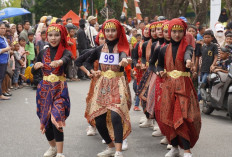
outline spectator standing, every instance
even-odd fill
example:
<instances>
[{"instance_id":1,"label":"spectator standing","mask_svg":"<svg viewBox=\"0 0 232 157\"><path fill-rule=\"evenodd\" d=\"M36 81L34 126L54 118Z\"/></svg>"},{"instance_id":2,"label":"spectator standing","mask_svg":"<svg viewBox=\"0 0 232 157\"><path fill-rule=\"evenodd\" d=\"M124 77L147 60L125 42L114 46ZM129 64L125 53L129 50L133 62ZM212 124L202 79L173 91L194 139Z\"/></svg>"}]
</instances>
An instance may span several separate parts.
<instances>
[{"instance_id":1,"label":"spectator standing","mask_svg":"<svg viewBox=\"0 0 232 157\"><path fill-rule=\"evenodd\" d=\"M88 19L89 26L87 28L85 32L87 36L88 40L89 38L90 44L90 45L92 48L96 46L95 43L95 39L98 34L98 33L94 27L94 26L96 23L96 17L92 16L89 16Z\"/></svg>"},{"instance_id":2,"label":"spectator standing","mask_svg":"<svg viewBox=\"0 0 232 157\"><path fill-rule=\"evenodd\" d=\"M38 55L40 51L44 49L44 46L48 45L48 42L46 40L46 31L42 31L41 34L41 40L38 41L36 46L37 54Z\"/></svg>"},{"instance_id":3,"label":"spectator standing","mask_svg":"<svg viewBox=\"0 0 232 157\"><path fill-rule=\"evenodd\" d=\"M34 37L34 33L32 32L28 32L28 40L29 40L26 45L25 48L25 50L29 52L29 55L27 55L27 63L29 67L30 65L32 60L33 61L35 58L35 49L33 41Z\"/></svg>"},{"instance_id":4,"label":"spectator standing","mask_svg":"<svg viewBox=\"0 0 232 157\"><path fill-rule=\"evenodd\" d=\"M41 40L41 33L42 31L46 31L47 29L46 25L43 23L39 23L38 27L35 34L35 44L37 44L37 42Z\"/></svg>"},{"instance_id":5,"label":"spectator standing","mask_svg":"<svg viewBox=\"0 0 232 157\"><path fill-rule=\"evenodd\" d=\"M18 23L16 29L17 27L17 34L20 35L20 34L23 30L23 26L20 22L19 25Z\"/></svg>"},{"instance_id":6,"label":"spectator standing","mask_svg":"<svg viewBox=\"0 0 232 157\"><path fill-rule=\"evenodd\" d=\"M200 26L199 27L199 33L197 35L197 41L199 41L203 40L203 37L206 27L202 25Z\"/></svg>"},{"instance_id":7,"label":"spectator standing","mask_svg":"<svg viewBox=\"0 0 232 157\"><path fill-rule=\"evenodd\" d=\"M23 37L27 43L28 41L28 32L30 28L30 22L27 20L25 20L24 23L24 28L22 32L20 33L20 37Z\"/></svg>"},{"instance_id":8,"label":"spectator standing","mask_svg":"<svg viewBox=\"0 0 232 157\"><path fill-rule=\"evenodd\" d=\"M12 37L13 37L12 42L17 41L18 41L18 36L16 28L16 25L14 24L10 24L10 28Z\"/></svg>"}]
</instances>

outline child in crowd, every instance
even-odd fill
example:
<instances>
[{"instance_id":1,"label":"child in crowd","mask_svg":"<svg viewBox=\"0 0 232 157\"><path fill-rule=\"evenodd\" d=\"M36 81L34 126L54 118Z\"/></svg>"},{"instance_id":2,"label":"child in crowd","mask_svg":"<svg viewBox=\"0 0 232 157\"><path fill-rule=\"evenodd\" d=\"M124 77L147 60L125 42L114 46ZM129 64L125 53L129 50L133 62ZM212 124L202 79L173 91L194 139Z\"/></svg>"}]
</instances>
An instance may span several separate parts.
<instances>
[{"instance_id":1,"label":"child in crowd","mask_svg":"<svg viewBox=\"0 0 232 157\"><path fill-rule=\"evenodd\" d=\"M74 26L68 29L68 31L69 35L68 33L67 41L69 46L68 49L71 53L72 51L72 61L68 63L68 72L67 76L70 80L71 78L71 81L78 81L77 76L77 68L75 64L74 63L74 62L77 58L76 43L76 39L74 37L76 30L76 29Z\"/></svg>"},{"instance_id":2,"label":"child in crowd","mask_svg":"<svg viewBox=\"0 0 232 157\"><path fill-rule=\"evenodd\" d=\"M142 38L141 34L137 34L136 37L137 42L139 42L143 39Z\"/></svg>"},{"instance_id":3,"label":"child in crowd","mask_svg":"<svg viewBox=\"0 0 232 157\"><path fill-rule=\"evenodd\" d=\"M214 37L213 32L210 30L206 30L203 36L204 45L203 43L203 46L201 48L196 50L196 61L197 65L196 69L198 67L199 57L202 56L201 74L201 78L200 79L201 83L206 83L207 79L207 77L211 71L212 72L215 68L215 66L217 61L218 49L216 44L212 43L212 41ZM200 89L198 92L198 99L200 102L201 98Z\"/></svg>"},{"instance_id":4,"label":"child in crowd","mask_svg":"<svg viewBox=\"0 0 232 157\"><path fill-rule=\"evenodd\" d=\"M213 72L219 72L228 73L230 64L231 62L229 58L230 54L230 50L224 47L222 47L220 53L220 58L221 60L217 62L215 69L214 68Z\"/></svg>"},{"instance_id":5,"label":"child in crowd","mask_svg":"<svg viewBox=\"0 0 232 157\"><path fill-rule=\"evenodd\" d=\"M228 46L227 45L229 46L230 44L232 47L232 32L229 31L225 33L225 37L226 35L224 46Z\"/></svg>"},{"instance_id":6,"label":"child in crowd","mask_svg":"<svg viewBox=\"0 0 232 157\"><path fill-rule=\"evenodd\" d=\"M137 34L137 29L133 28L132 31L132 36L130 40L130 45L131 49L135 47L134 46L137 42L136 36Z\"/></svg>"},{"instance_id":7,"label":"child in crowd","mask_svg":"<svg viewBox=\"0 0 232 157\"><path fill-rule=\"evenodd\" d=\"M38 41L36 46L37 54L38 55L41 50L44 49L44 46L49 44L48 43L46 40L46 31L42 31L41 34L41 40Z\"/></svg>"},{"instance_id":8,"label":"child in crowd","mask_svg":"<svg viewBox=\"0 0 232 157\"><path fill-rule=\"evenodd\" d=\"M34 33L32 32L28 32L28 41L25 47L25 50L30 52L29 53L27 56L27 60L28 62L27 61L28 67L31 63L31 60L32 62L35 58L35 50L33 41L34 37Z\"/></svg>"},{"instance_id":9,"label":"child in crowd","mask_svg":"<svg viewBox=\"0 0 232 157\"><path fill-rule=\"evenodd\" d=\"M199 41L203 40L203 36L206 29L206 27L202 25L199 27L199 33L197 35L197 41Z\"/></svg>"},{"instance_id":10,"label":"child in crowd","mask_svg":"<svg viewBox=\"0 0 232 157\"><path fill-rule=\"evenodd\" d=\"M20 68L25 65L24 64L24 63L19 52L20 46L18 42L16 41L14 41L13 44L14 57L15 63L15 68L13 76L13 85L15 89L15 90L19 88L18 81L20 72Z\"/></svg>"}]
</instances>

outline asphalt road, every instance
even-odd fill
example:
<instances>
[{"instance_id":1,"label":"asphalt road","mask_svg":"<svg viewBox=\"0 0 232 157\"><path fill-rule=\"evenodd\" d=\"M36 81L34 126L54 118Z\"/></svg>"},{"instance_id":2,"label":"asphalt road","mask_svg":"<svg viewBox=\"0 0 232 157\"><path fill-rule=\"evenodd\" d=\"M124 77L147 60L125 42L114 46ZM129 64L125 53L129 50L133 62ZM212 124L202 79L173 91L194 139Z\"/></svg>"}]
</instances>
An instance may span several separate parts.
<instances>
[{"instance_id":1,"label":"asphalt road","mask_svg":"<svg viewBox=\"0 0 232 157\"><path fill-rule=\"evenodd\" d=\"M35 94L35 90L32 90L29 86L19 90L13 91L13 95L10 101L0 101L0 157L42 157L44 152L48 149L49 146L44 135L41 134L39 128L39 120L36 114ZM71 112L66 124L67 126L64 131L65 135L65 139L64 154L68 157L96 157L97 153L102 151L107 146L101 143L101 137L98 135L91 137L86 136L86 129L88 125L84 117L85 105L85 99L89 86L89 81L83 81L79 82L69 82L69 90L71 101ZM208 116L202 114L202 128L200 138L193 150L192 150L194 157L232 157L232 121L227 117L225 112L221 111L214 111L212 115ZM138 122L143 113L131 110L130 115L131 115L132 131L131 135L128 138L129 146L129 150L124 152L124 157L163 157L167 151L166 146L158 144L163 137L155 138L151 136L152 132L152 128L139 128Z\"/></svg>"}]
</instances>

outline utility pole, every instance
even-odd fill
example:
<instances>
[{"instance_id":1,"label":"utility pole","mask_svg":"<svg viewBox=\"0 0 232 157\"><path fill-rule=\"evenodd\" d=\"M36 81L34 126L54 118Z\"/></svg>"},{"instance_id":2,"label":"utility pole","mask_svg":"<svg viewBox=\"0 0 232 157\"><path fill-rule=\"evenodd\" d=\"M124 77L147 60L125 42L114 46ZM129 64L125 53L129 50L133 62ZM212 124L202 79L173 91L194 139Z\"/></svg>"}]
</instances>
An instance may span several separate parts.
<instances>
[{"instance_id":1,"label":"utility pole","mask_svg":"<svg viewBox=\"0 0 232 157\"><path fill-rule=\"evenodd\" d=\"M91 4L92 8L91 11L92 9L92 14L94 17L94 5L93 0L91 0Z\"/></svg>"},{"instance_id":2,"label":"utility pole","mask_svg":"<svg viewBox=\"0 0 232 157\"><path fill-rule=\"evenodd\" d=\"M36 23L35 17L35 13L32 13L32 24L35 25ZM35 6L35 0L32 0L32 6Z\"/></svg>"}]
</instances>

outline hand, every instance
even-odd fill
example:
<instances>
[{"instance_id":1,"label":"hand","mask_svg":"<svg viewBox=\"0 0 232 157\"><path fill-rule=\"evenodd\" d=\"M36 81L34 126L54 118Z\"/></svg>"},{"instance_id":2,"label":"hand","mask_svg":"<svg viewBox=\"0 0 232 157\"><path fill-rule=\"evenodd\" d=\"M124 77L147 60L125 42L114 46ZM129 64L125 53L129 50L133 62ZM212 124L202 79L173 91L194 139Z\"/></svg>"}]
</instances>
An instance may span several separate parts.
<instances>
[{"instance_id":1,"label":"hand","mask_svg":"<svg viewBox=\"0 0 232 157\"><path fill-rule=\"evenodd\" d=\"M142 70L146 69L146 65L144 64L142 64L141 68Z\"/></svg>"},{"instance_id":2,"label":"hand","mask_svg":"<svg viewBox=\"0 0 232 157\"><path fill-rule=\"evenodd\" d=\"M120 61L119 66L126 67L128 64L128 62L126 58L123 58L121 62Z\"/></svg>"},{"instance_id":3,"label":"hand","mask_svg":"<svg viewBox=\"0 0 232 157\"><path fill-rule=\"evenodd\" d=\"M11 47L6 47L5 49L6 51L10 51L11 49Z\"/></svg>"},{"instance_id":4,"label":"hand","mask_svg":"<svg viewBox=\"0 0 232 157\"><path fill-rule=\"evenodd\" d=\"M140 69L141 68L141 64L139 63L137 63L136 66L137 69Z\"/></svg>"},{"instance_id":5,"label":"hand","mask_svg":"<svg viewBox=\"0 0 232 157\"><path fill-rule=\"evenodd\" d=\"M212 72L216 67L213 65L210 66L210 71Z\"/></svg>"},{"instance_id":6,"label":"hand","mask_svg":"<svg viewBox=\"0 0 232 157\"><path fill-rule=\"evenodd\" d=\"M91 74L92 73L94 77L99 77L101 75L101 71L99 70L97 71L91 70Z\"/></svg>"},{"instance_id":7,"label":"hand","mask_svg":"<svg viewBox=\"0 0 232 157\"><path fill-rule=\"evenodd\" d=\"M92 74L88 71L86 75L90 78L94 77L93 76L93 74Z\"/></svg>"},{"instance_id":8,"label":"hand","mask_svg":"<svg viewBox=\"0 0 232 157\"><path fill-rule=\"evenodd\" d=\"M25 64L23 63L22 62L21 67L24 67Z\"/></svg>"},{"instance_id":9,"label":"hand","mask_svg":"<svg viewBox=\"0 0 232 157\"><path fill-rule=\"evenodd\" d=\"M165 71L160 71L159 73L161 77L166 77L167 76L167 72L166 71L164 72Z\"/></svg>"},{"instance_id":10,"label":"hand","mask_svg":"<svg viewBox=\"0 0 232 157\"><path fill-rule=\"evenodd\" d=\"M63 65L63 61L61 60L54 60L56 61L52 61L50 65L52 68L56 68L62 65Z\"/></svg>"},{"instance_id":11,"label":"hand","mask_svg":"<svg viewBox=\"0 0 232 157\"><path fill-rule=\"evenodd\" d=\"M34 68L36 70L41 68L45 65L44 64L40 62L36 62L38 63L35 63Z\"/></svg>"},{"instance_id":12,"label":"hand","mask_svg":"<svg viewBox=\"0 0 232 157\"><path fill-rule=\"evenodd\" d=\"M186 68L190 68L189 69L192 67L192 63L191 60L187 60L186 63Z\"/></svg>"},{"instance_id":13,"label":"hand","mask_svg":"<svg viewBox=\"0 0 232 157\"><path fill-rule=\"evenodd\" d=\"M28 55L30 54L29 51L25 51L25 54Z\"/></svg>"},{"instance_id":14,"label":"hand","mask_svg":"<svg viewBox=\"0 0 232 157\"><path fill-rule=\"evenodd\" d=\"M132 59L131 58L127 58L128 64L131 64L132 63Z\"/></svg>"},{"instance_id":15,"label":"hand","mask_svg":"<svg viewBox=\"0 0 232 157\"><path fill-rule=\"evenodd\" d=\"M197 72L193 72L192 76L193 80L196 80L198 76Z\"/></svg>"}]
</instances>

